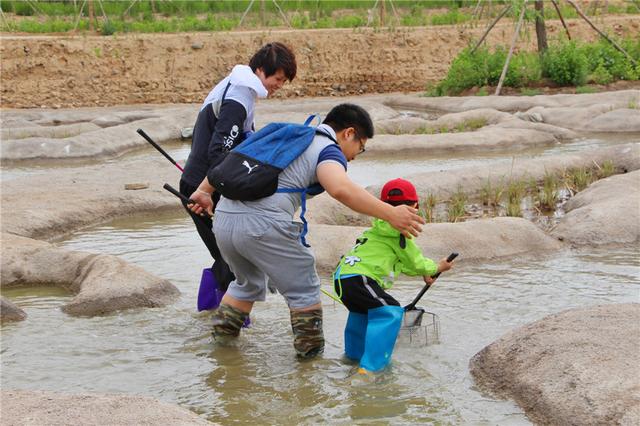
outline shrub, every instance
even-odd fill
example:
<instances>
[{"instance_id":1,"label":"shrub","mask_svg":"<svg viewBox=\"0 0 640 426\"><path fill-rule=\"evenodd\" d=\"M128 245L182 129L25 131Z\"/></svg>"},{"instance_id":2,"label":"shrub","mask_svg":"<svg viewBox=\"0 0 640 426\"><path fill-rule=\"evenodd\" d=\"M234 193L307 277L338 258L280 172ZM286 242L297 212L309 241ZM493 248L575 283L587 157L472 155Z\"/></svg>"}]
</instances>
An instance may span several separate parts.
<instances>
[{"instance_id":1,"label":"shrub","mask_svg":"<svg viewBox=\"0 0 640 426\"><path fill-rule=\"evenodd\" d=\"M599 68L599 73L603 75L603 70L606 70L613 80L633 80L638 78L635 70L632 64L624 54L616 49L611 43L601 39L596 43L584 46L583 50L588 60L589 70L593 72ZM629 45L631 52L635 52L635 48L631 42L624 43Z\"/></svg>"},{"instance_id":2,"label":"shrub","mask_svg":"<svg viewBox=\"0 0 640 426\"><path fill-rule=\"evenodd\" d=\"M116 32L116 28L112 22L108 20L107 19L102 26L100 31L102 35L107 36L112 35Z\"/></svg>"},{"instance_id":3,"label":"shrub","mask_svg":"<svg viewBox=\"0 0 640 426\"><path fill-rule=\"evenodd\" d=\"M504 47L500 46L493 52L493 54L486 52L485 58L486 64L486 70L487 74L486 78L488 84L494 86L498 84L506 59L507 53Z\"/></svg>"},{"instance_id":4,"label":"shrub","mask_svg":"<svg viewBox=\"0 0 640 426\"><path fill-rule=\"evenodd\" d=\"M555 47L550 47L543 56L542 67L542 73L556 83L562 85L572 85L576 86L584 84L586 80L588 69L588 64L586 56L574 41L569 42L565 42Z\"/></svg>"},{"instance_id":5,"label":"shrub","mask_svg":"<svg viewBox=\"0 0 640 426\"><path fill-rule=\"evenodd\" d=\"M472 54L470 48L466 48L454 59L445 79L435 87L435 94L441 95L446 94L458 94L468 88L475 86L484 86L487 82L486 64L489 53L486 48L481 48Z\"/></svg>"},{"instance_id":6,"label":"shrub","mask_svg":"<svg viewBox=\"0 0 640 426\"><path fill-rule=\"evenodd\" d=\"M514 87L522 87L540 81L542 74L541 66L539 56L537 53L529 52L520 52L512 58L505 80L505 86Z\"/></svg>"},{"instance_id":7,"label":"shrub","mask_svg":"<svg viewBox=\"0 0 640 426\"><path fill-rule=\"evenodd\" d=\"M594 82L598 84L610 84L613 80L613 76L609 72L602 61L595 69L591 75L590 79Z\"/></svg>"}]
</instances>

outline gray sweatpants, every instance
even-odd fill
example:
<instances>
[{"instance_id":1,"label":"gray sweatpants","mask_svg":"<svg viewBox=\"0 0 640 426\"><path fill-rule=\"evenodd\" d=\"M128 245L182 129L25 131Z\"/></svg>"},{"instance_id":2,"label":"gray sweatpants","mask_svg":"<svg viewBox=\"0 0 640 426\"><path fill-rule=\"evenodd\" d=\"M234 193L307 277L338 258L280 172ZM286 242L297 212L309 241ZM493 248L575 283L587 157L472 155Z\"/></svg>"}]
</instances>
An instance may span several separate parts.
<instances>
[{"instance_id":1,"label":"gray sweatpants","mask_svg":"<svg viewBox=\"0 0 640 426\"><path fill-rule=\"evenodd\" d=\"M221 253L236 277L227 290L228 294L237 299L245 301L262 301L266 299L267 279L285 298L290 308L302 309L320 302L320 281L315 268L315 260L310 249L302 245L299 238L302 224L290 221L276 220L265 216L219 212L215 214L213 228Z\"/></svg>"}]
</instances>

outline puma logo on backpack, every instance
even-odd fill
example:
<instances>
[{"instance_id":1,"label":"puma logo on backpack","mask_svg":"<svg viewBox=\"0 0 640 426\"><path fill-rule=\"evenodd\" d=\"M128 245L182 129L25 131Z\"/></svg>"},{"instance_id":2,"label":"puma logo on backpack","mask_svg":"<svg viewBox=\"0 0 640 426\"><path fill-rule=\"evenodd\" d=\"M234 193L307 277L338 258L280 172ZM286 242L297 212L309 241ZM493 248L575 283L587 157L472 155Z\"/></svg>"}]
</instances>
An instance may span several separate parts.
<instances>
[{"instance_id":1,"label":"puma logo on backpack","mask_svg":"<svg viewBox=\"0 0 640 426\"><path fill-rule=\"evenodd\" d=\"M247 174L249 174L251 173L253 169L257 168L260 165L258 164L254 165L256 166L250 166L250 165L247 160L243 161L242 165L246 167L248 170Z\"/></svg>"}]
</instances>

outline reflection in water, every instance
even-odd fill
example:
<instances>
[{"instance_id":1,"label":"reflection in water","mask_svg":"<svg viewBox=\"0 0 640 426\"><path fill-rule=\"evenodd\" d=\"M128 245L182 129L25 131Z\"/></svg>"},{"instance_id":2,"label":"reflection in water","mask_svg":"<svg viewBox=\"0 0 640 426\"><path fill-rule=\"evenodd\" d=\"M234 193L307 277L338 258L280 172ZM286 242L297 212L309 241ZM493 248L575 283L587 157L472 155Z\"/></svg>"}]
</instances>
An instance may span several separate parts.
<instances>
[{"instance_id":1,"label":"reflection in water","mask_svg":"<svg viewBox=\"0 0 640 426\"><path fill-rule=\"evenodd\" d=\"M200 269L211 262L188 217L170 215L121 220L82 233L58 244L65 248L117 255L173 282L183 294L175 304L164 308L132 310L95 318L73 318L59 310L72 297L55 289L3 290L3 294L27 312L27 321L2 325L2 369L0 373L3 388L45 389L72 392L111 392L148 395L192 409L212 421L227 424L282 423L282 418L293 424L332 423L339 424L528 424L521 410L511 402L496 400L477 391L468 372L468 360L479 350L513 328L568 308L607 303L638 302L640 261L636 248L594 249L587 253L559 252L548 258L525 258L479 265L464 265L464 247L460 248L462 264L455 271L445 274L425 296L420 304L440 317L441 344L426 346L403 345L397 348L391 369L372 384L353 375L355 367L342 358L342 334L347 312L328 298L324 299L326 350L321 360L301 363L295 360L287 308L281 297L270 294L266 302L257 304L252 316L253 323L232 346L219 347L211 343L209 313L197 313L195 309ZM419 281L400 281L391 292L403 303L409 303L420 289ZM429 253L428 247L425 252L435 258L445 254Z\"/></svg>"}]
</instances>

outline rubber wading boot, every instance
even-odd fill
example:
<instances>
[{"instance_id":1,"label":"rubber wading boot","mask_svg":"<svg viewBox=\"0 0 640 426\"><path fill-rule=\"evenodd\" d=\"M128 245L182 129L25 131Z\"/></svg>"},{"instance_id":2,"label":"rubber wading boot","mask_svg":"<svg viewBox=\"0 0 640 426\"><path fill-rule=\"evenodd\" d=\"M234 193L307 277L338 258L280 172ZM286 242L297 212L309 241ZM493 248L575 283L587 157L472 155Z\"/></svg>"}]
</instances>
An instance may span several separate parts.
<instances>
[{"instance_id":1,"label":"rubber wading boot","mask_svg":"<svg viewBox=\"0 0 640 426\"><path fill-rule=\"evenodd\" d=\"M385 306L368 310L368 321L364 349L364 353L360 361L360 367L371 372L376 372L382 370L391 361L391 357L398 334L400 330L404 311L403 307L397 306Z\"/></svg>"},{"instance_id":2,"label":"rubber wading boot","mask_svg":"<svg viewBox=\"0 0 640 426\"><path fill-rule=\"evenodd\" d=\"M356 361L360 361L365 349L365 339L368 319L366 314L362 314L353 312L349 312L347 323L344 332L345 352L345 356L350 359Z\"/></svg>"},{"instance_id":3,"label":"rubber wading boot","mask_svg":"<svg viewBox=\"0 0 640 426\"><path fill-rule=\"evenodd\" d=\"M222 338L237 337L243 324L247 318L249 314L241 311L238 309L224 303L221 303L213 316L213 335L215 339Z\"/></svg>"},{"instance_id":4,"label":"rubber wading boot","mask_svg":"<svg viewBox=\"0 0 640 426\"><path fill-rule=\"evenodd\" d=\"M324 341L322 319L322 309L316 309L316 310L300 312L301 311L291 311L291 322L294 339L294 347L298 358L305 359L314 357L322 353L324 349Z\"/></svg>"}]
</instances>

